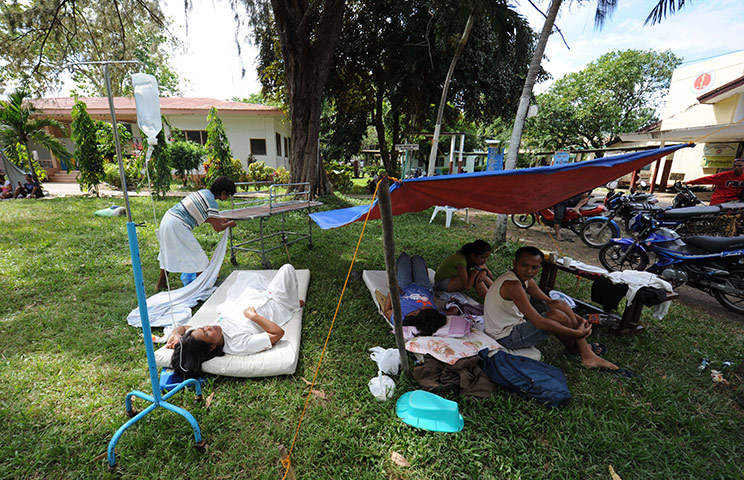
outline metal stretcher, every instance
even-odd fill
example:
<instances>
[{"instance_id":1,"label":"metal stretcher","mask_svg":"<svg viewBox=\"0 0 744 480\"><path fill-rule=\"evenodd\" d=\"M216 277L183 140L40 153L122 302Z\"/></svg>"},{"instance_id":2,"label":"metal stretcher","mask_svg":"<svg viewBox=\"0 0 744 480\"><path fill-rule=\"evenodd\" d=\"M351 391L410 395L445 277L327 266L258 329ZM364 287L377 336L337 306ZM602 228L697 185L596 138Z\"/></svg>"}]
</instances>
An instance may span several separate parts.
<instances>
[{"instance_id":1,"label":"metal stretcher","mask_svg":"<svg viewBox=\"0 0 744 480\"><path fill-rule=\"evenodd\" d=\"M309 240L309 248L313 249L312 236L312 222L308 216L308 233L286 231L284 214L300 210L310 211L310 208L321 206L321 202L311 200L309 183L272 184L268 182L236 182L237 188L246 187L247 191L239 191L232 198L232 209L220 212L219 217L239 222L258 218L260 222L260 237L235 244L232 229L230 229L229 236L231 263L237 266L236 251L243 251L260 253L262 267L268 269L272 268L271 262L267 259L266 253L305 239ZM281 215L281 230L266 234L264 227L264 222L274 215ZM280 235L282 241L277 245L267 245L267 240ZM261 248L250 248L249 246L258 242Z\"/></svg>"}]
</instances>

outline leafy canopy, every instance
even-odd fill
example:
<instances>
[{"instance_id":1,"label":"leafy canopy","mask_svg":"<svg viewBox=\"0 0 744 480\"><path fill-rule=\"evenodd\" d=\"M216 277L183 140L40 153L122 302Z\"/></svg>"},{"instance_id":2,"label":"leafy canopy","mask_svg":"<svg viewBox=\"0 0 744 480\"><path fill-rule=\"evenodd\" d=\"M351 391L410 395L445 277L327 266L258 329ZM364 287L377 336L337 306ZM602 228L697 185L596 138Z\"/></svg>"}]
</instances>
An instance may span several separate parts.
<instances>
[{"instance_id":1,"label":"leafy canopy","mask_svg":"<svg viewBox=\"0 0 744 480\"><path fill-rule=\"evenodd\" d=\"M110 60L141 60L144 72L158 77L161 94L179 94L180 79L169 64L170 58L164 47L178 48L181 44L166 30L165 21L157 0L8 0L0 3L0 83L5 82L27 85L37 92L44 92L60 85L63 70L70 72L81 94L102 96L106 92L101 68L94 66L73 65L71 63ZM113 94L117 96L131 94L131 84L127 76L133 65L111 65L110 72Z\"/></svg>"},{"instance_id":2,"label":"leafy canopy","mask_svg":"<svg viewBox=\"0 0 744 480\"><path fill-rule=\"evenodd\" d=\"M104 179L104 166L103 157L98 147L97 134L97 129L95 123L87 112L87 108L85 103L78 100L72 108L71 138L75 144L75 163L79 170L78 182L80 185L81 189L87 189L94 188Z\"/></svg>"},{"instance_id":3,"label":"leafy canopy","mask_svg":"<svg viewBox=\"0 0 744 480\"><path fill-rule=\"evenodd\" d=\"M661 52L653 51L628 50L607 53L588 65L585 69L569 74L555 82L548 91L537 97L538 115L528 120L529 126L525 143L532 147L553 150L563 148L602 148L611 143L619 140L619 133L635 131L656 121L656 112L662 105L674 69L681 63L681 59L669 51Z\"/></svg>"}]
</instances>

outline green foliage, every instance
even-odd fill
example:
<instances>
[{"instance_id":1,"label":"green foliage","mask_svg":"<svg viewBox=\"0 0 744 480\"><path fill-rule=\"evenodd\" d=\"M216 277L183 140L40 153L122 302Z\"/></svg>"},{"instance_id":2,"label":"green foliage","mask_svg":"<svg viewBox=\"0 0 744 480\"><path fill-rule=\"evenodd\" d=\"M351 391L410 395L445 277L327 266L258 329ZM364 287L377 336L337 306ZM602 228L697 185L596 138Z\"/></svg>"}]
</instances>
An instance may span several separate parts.
<instances>
[{"instance_id":1,"label":"green foliage","mask_svg":"<svg viewBox=\"0 0 744 480\"><path fill-rule=\"evenodd\" d=\"M170 190L171 174L171 153L169 144L167 142L163 131L161 130L157 135L158 142L155 146L152 156L148 165L148 172L150 176L151 186L152 191L155 195L164 196Z\"/></svg>"},{"instance_id":2,"label":"green foliage","mask_svg":"<svg viewBox=\"0 0 744 480\"><path fill-rule=\"evenodd\" d=\"M96 137L98 145L98 150L105 160L109 162L118 162L116 155L115 141L113 133L113 127L111 123L100 121L96 121ZM132 135L122 123L117 123L117 129L119 133L120 143L122 150L122 154L125 155L127 147L132 146Z\"/></svg>"},{"instance_id":3,"label":"green foliage","mask_svg":"<svg viewBox=\"0 0 744 480\"><path fill-rule=\"evenodd\" d=\"M619 133L635 131L656 121L656 111L660 108L670 83L672 73L682 60L671 52L628 50L607 53L588 65L584 70L569 74L555 82L548 91L537 97L539 111L537 117L528 118L524 142L534 148L553 150L564 148L603 148L608 144L619 140Z\"/></svg>"},{"instance_id":4,"label":"green foliage","mask_svg":"<svg viewBox=\"0 0 744 480\"><path fill-rule=\"evenodd\" d=\"M187 183L187 176L190 171L198 168L201 163L202 159L206 154L206 148L195 142L183 140L171 142L170 147L171 166L172 166L176 175L181 178L185 187Z\"/></svg>"},{"instance_id":5,"label":"green foliage","mask_svg":"<svg viewBox=\"0 0 744 480\"><path fill-rule=\"evenodd\" d=\"M349 192L353 185L352 179L353 173L353 167L350 165L335 163L330 163L325 166L327 177L335 189L343 193Z\"/></svg>"},{"instance_id":6,"label":"green foliage","mask_svg":"<svg viewBox=\"0 0 744 480\"><path fill-rule=\"evenodd\" d=\"M94 65L80 65L73 62L98 61L105 59L139 59L144 66L113 64L109 66L112 93L116 96L131 94L129 74L135 67L158 77L161 95L178 94L180 79L170 65L171 59L167 52L177 50L181 43L168 31L166 20L157 0L78 0L74 1L42 0L0 1L0 43L3 47L3 67L0 71L0 80L28 85L38 92L48 91L59 85L64 77L63 71L69 72L77 86L74 93L89 96L104 96L106 92L101 67Z\"/></svg>"},{"instance_id":7,"label":"green foliage","mask_svg":"<svg viewBox=\"0 0 744 480\"><path fill-rule=\"evenodd\" d=\"M28 98L30 94L26 89L21 88L9 94L7 102L0 100L0 148L11 158L19 159L17 144L22 146L31 172L35 179L39 180L40 176L37 172L39 166L33 162L32 158L28 151L28 142L32 140L48 149L59 159L66 160L71 156L64 144L45 130L49 127L54 127L64 131L64 126L56 120L44 117L40 118L30 118L37 111Z\"/></svg>"},{"instance_id":8,"label":"green foliage","mask_svg":"<svg viewBox=\"0 0 744 480\"><path fill-rule=\"evenodd\" d=\"M254 161L248 165L248 172L247 176L249 182L268 182L274 180L274 169L265 165L265 162L261 161ZM261 187L256 186L257 191Z\"/></svg>"},{"instance_id":9,"label":"green foliage","mask_svg":"<svg viewBox=\"0 0 744 480\"><path fill-rule=\"evenodd\" d=\"M104 165L103 158L98 148L96 125L87 112L87 108L85 103L79 100L74 103L71 113L72 117L71 132L71 137L75 145L75 162L80 172L77 179L81 189L87 190L91 188L95 188L103 179L104 175Z\"/></svg>"},{"instance_id":10,"label":"green foliage","mask_svg":"<svg viewBox=\"0 0 744 480\"><path fill-rule=\"evenodd\" d=\"M37 179L40 181L47 179L46 170L40 166L39 162L32 157L34 156L29 157L28 152L25 146L17 142L12 148L6 148L5 152L10 160L19 167L27 171L26 165L30 165Z\"/></svg>"},{"instance_id":11,"label":"green foliage","mask_svg":"<svg viewBox=\"0 0 744 480\"><path fill-rule=\"evenodd\" d=\"M226 176L236 181L242 178L245 173L240 160L232 158L231 151L228 138L226 134L221 120L218 116L218 110L212 106L207 117L207 157L203 165L206 173L204 181L206 185L210 185L214 180L220 176Z\"/></svg>"},{"instance_id":12,"label":"green foliage","mask_svg":"<svg viewBox=\"0 0 744 480\"><path fill-rule=\"evenodd\" d=\"M286 184L290 183L290 175L289 171L282 166L281 166L276 169L274 173L274 177L273 181L277 184Z\"/></svg>"}]
</instances>

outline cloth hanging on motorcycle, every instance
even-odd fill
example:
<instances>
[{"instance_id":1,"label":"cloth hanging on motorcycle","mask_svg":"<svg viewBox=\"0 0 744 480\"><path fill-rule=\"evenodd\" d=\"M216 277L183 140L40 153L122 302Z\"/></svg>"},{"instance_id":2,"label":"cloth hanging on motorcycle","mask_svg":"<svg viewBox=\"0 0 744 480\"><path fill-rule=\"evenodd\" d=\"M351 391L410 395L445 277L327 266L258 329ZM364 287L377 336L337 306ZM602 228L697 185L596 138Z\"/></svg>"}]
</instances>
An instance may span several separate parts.
<instances>
[{"instance_id":1,"label":"cloth hanging on motorcycle","mask_svg":"<svg viewBox=\"0 0 744 480\"><path fill-rule=\"evenodd\" d=\"M510 170L478 172L407 179L393 183L390 188L392 215L421 211L436 205L446 205L457 208L471 207L490 212L507 214L535 212L551 207L557 203L618 178L642 167L681 148L692 146L686 143L672 146L568 164ZM369 219L379 219L381 214L376 200L371 206L367 205L313 213L309 215L321 229L338 228L366 218L369 211Z\"/></svg>"},{"instance_id":2,"label":"cloth hanging on motorcycle","mask_svg":"<svg viewBox=\"0 0 744 480\"><path fill-rule=\"evenodd\" d=\"M616 284L606 277L600 277L592 282L591 293L591 300L601 305L604 311L609 312L618 308L619 303L625 296L628 290L628 286L624 284Z\"/></svg>"}]
</instances>

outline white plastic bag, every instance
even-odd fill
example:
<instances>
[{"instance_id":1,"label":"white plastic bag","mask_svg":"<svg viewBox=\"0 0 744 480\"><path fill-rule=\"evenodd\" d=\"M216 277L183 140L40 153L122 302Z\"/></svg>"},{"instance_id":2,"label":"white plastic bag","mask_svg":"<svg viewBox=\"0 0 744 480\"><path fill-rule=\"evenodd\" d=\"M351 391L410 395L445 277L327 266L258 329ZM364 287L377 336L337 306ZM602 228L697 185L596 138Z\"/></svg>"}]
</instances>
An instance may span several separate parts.
<instances>
[{"instance_id":1,"label":"white plastic bag","mask_svg":"<svg viewBox=\"0 0 744 480\"><path fill-rule=\"evenodd\" d=\"M394 348L386 349L378 346L370 349L371 354L370 356L372 360L376 362L380 371L386 374L398 374L400 366L400 355L398 350Z\"/></svg>"},{"instance_id":2,"label":"white plastic bag","mask_svg":"<svg viewBox=\"0 0 744 480\"><path fill-rule=\"evenodd\" d=\"M384 401L390 399L393 395L395 388L395 382L390 377L383 375L381 371L378 371L378 376L371 379L368 384L370 391L375 398L380 401Z\"/></svg>"}]
</instances>

